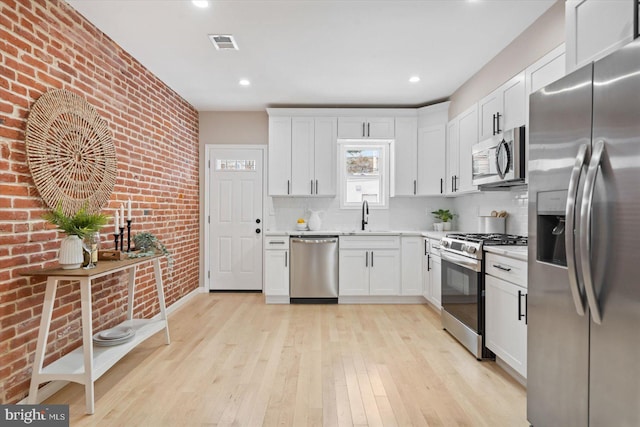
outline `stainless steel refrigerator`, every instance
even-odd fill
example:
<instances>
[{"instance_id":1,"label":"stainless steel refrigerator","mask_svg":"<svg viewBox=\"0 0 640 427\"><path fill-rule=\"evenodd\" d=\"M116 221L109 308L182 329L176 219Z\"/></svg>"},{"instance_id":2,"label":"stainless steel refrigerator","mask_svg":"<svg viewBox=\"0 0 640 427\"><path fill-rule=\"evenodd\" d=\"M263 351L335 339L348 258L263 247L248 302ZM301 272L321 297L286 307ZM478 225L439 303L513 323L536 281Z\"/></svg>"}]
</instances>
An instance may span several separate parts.
<instances>
[{"instance_id":1,"label":"stainless steel refrigerator","mask_svg":"<svg viewBox=\"0 0 640 427\"><path fill-rule=\"evenodd\" d=\"M528 324L527 416L533 427L559 426L640 426L640 43L639 39L607 57L578 70L533 94L530 99Z\"/></svg>"}]
</instances>

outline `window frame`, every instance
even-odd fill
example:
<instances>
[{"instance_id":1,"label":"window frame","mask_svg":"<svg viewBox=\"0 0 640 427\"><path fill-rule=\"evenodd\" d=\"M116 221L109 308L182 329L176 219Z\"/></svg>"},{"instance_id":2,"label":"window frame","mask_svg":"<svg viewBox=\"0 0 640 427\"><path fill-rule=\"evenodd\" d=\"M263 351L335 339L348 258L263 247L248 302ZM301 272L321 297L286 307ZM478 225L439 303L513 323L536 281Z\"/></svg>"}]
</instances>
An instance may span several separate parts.
<instances>
[{"instance_id":1,"label":"window frame","mask_svg":"<svg viewBox=\"0 0 640 427\"><path fill-rule=\"evenodd\" d=\"M368 139L364 140L338 140L338 175L339 189L338 193L340 200L340 209L360 209L362 206L362 202L346 202L347 191L346 152L352 149L364 149L369 148L376 149L380 149L381 157L379 164L379 174L381 182L380 188L381 192L380 198L380 202L368 202L370 209L389 209L389 203L391 183L391 161L393 140L377 140Z\"/></svg>"}]
</instances>

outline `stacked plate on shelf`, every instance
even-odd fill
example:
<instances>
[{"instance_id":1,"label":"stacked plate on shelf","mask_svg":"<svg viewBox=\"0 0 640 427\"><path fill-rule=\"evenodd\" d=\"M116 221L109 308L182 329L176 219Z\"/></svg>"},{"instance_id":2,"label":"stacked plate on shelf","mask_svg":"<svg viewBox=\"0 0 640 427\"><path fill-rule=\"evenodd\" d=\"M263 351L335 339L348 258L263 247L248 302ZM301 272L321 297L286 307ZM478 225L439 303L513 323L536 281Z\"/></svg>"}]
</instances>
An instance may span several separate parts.
<instances>
[{"instance_id":1,"label":"stacked plate on shelf","mask_svg":"<svg viewBox=\"0 0 640 427\"><path fill-rule=\"evenodd\" d=\"M100 346L113 346L122 344L132 340L135 335L135 331L132 327L122 326L118 326L113 328L105 330L95 334L93 337L93 341L95 345Z\"/></svg>"}]
</instances>

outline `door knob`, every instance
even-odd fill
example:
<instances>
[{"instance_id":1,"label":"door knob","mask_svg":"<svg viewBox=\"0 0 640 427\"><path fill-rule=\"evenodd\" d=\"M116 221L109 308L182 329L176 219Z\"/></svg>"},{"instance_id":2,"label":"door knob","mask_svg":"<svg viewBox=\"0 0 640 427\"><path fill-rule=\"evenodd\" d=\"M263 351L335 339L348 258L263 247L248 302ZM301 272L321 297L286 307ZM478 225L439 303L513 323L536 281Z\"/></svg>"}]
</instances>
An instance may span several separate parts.
<instances>
[{"instance_id":1,"label":"door knob","mask_svg":"<svg viewBox=\"0 0 640 427\"><path fill-rule=\"evenodd\" d=\"M261 223L261 220L260 219L256 219L256 223L259 224Z\"/></svg>"},{"instance_id":2,"label":"door knob","mask_svg":"<svg viewBox=\"0 0 640 427\"><path fill-rule=\"evenodd\" d=\"M256 231L257 234L260 234L261 233L261 229L257 228Z\"/></svg>"}]
</instances>

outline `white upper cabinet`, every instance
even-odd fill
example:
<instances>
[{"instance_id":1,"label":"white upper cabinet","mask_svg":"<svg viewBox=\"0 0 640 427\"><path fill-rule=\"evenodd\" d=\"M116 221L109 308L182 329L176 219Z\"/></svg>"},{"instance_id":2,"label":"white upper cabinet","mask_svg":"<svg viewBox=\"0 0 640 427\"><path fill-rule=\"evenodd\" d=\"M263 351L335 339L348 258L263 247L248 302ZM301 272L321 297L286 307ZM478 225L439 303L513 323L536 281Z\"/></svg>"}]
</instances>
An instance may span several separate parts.
<instances>
[{"instance_id":1,"label":"white upper cabinet","mask_svg":"<svg viewBox=\"0 0 640 427\"><path fill-rule=\"evenodd\" d=\"M417 109L417 117L396 117L396 134L394 146L395 156L395 179L393 196L424 196L443 195L446 177L446 154L446 127L449 101Z\"/></svg>"},{"instance_id":2,"label":"white upper cabinet","mask_svg":"<svg viewBox=\"0 0 640 427\"><path fill-rule=\"evenodd\" d=\"M269 196L331 196L336 194L337 117L310 117L270 116L269 121Z\"/></svg>"},{"instance_id":3,"label":"white upper cabinet","mask_svg":"<svg viewBox=\"0 0 640 427\"><path fill-rule=\"evenodd\" d=\"M458 165L458 175L454 177L454 192L458 194L477 191L477 186L472 186L472 146L478 142L478 111L477 104L475 104L459 116L458 127L459 134L458 139L459 146L458 151L459 164Z\"/></svg>"},{"instance_id":4,"label":"white upper cabinet","mask_svg":"<svg viewBox=\"0 0 640 427\"><path fill-rule=\"evenodd\" d=\"M478 140L482 141L503 132L504 130L525 125L526 120L525 107L526 99L525 72L523 71L478 102L479 118Z\"/></svg>"},{"instance_id":5,"label":"white upper cabinet","mask_svg":"<svg viewBox=\"0 0 640 427\"><path fill-rule=\"evenodd\" d=\"M394 117L365 117L361 116L355 117L346 117L338 117L338 138L345 139L359 139L364 138L387 139L391 139L395 137L395 122Z\"/></svg>"},{"instance_id":6,"label":"white upper cabinet","mask_svg":"<svg viewBox=\"0 0 640 427\"><path fill-rule=\"evenodd\" d=\"M337 172L336 168L337 144L337 118L333 117L320 117L315 119L314 158L314 170L315 174L314 187L315 195L322 196L331 196L336 195L336 180Z\"/></svg>"},{"instance_id":7,"label":"white upper cabinet","mask_svg":"<svg viewBox=\"0 0 640 427\"><path fill-rule=\"evenodd\" d=\"M537 61L526 68L525 72L526 94L528 100L528 95L536 91L559 79L565 75L566 65L565 45L562 44L547 54ZM528 101L526 105L528 108Z\"/></svg>"},{"instance_id":8,"label":"white upper cabinet","mask_svg":"<svg viewBox=\"0 0 640 427\"><path fill-rule=\"evenodd\" d=\"M314 125L314 118L304 117L291 117L291 124L292 132L291 141L291 195L313 195L314 167L314 136L315 132Z\"/></svg>"},{"instance_id":9,"label":"white upper cabinet","mask_svg":"<svg viewBox=\"0 0 640 427\"><path fill-rule=\"evenodd\" d=\"M455 194L455 187L456 181L459 175L459 116L450 121L447 126L447 137L446 152L447 166L445 186L445 194L450 195Z\"/></svg>"},{"instance_id":10,"label":"white upper cabinet","mask_svg":"<svg viewBox=\"0 0 640 427\"><path fill-rule=\"evenodd\" d=\"M567 0L565 6L566 54L566 72L570 73L588 63L603 57L634 39L634 0Z\"/></svg>"},{"instance_id":11,"label":"white upper cabinet","mask_svg":"<svg viewBox=\"0 0 640 427\"><path fill-rule=\"evenodd\" d=\"M269 117L269 144L268 148L269 152L268 171L268 192L270 196L285 196L291 194L291 150L292 134L291 117Z\"/></svg>"},{"instance_id":12,"label":"white upper cabinet","mask_svg":"<svg viewBox=\"0 0 640 427\"><path fill-rule=\"evenodd\" d=\"M394 147L395 168L395 189L394 196L408 196L417 194L417 178L418 162L416 156L418 149L418 140L417 117L398 117L396 120L396 127Z\"/></svg>"},{"instance_id":13,"label":"white upper cabinet","mask_svg":"<svg viewBox=\"0 0 640 427\"><path fill-rule=\"evenodd\" d=\"M418 134L418 161L417 194L421 196L443 195L445 191L446 171L446 124L444 124L419 129Z\"/></svg>"}]
</instances>

